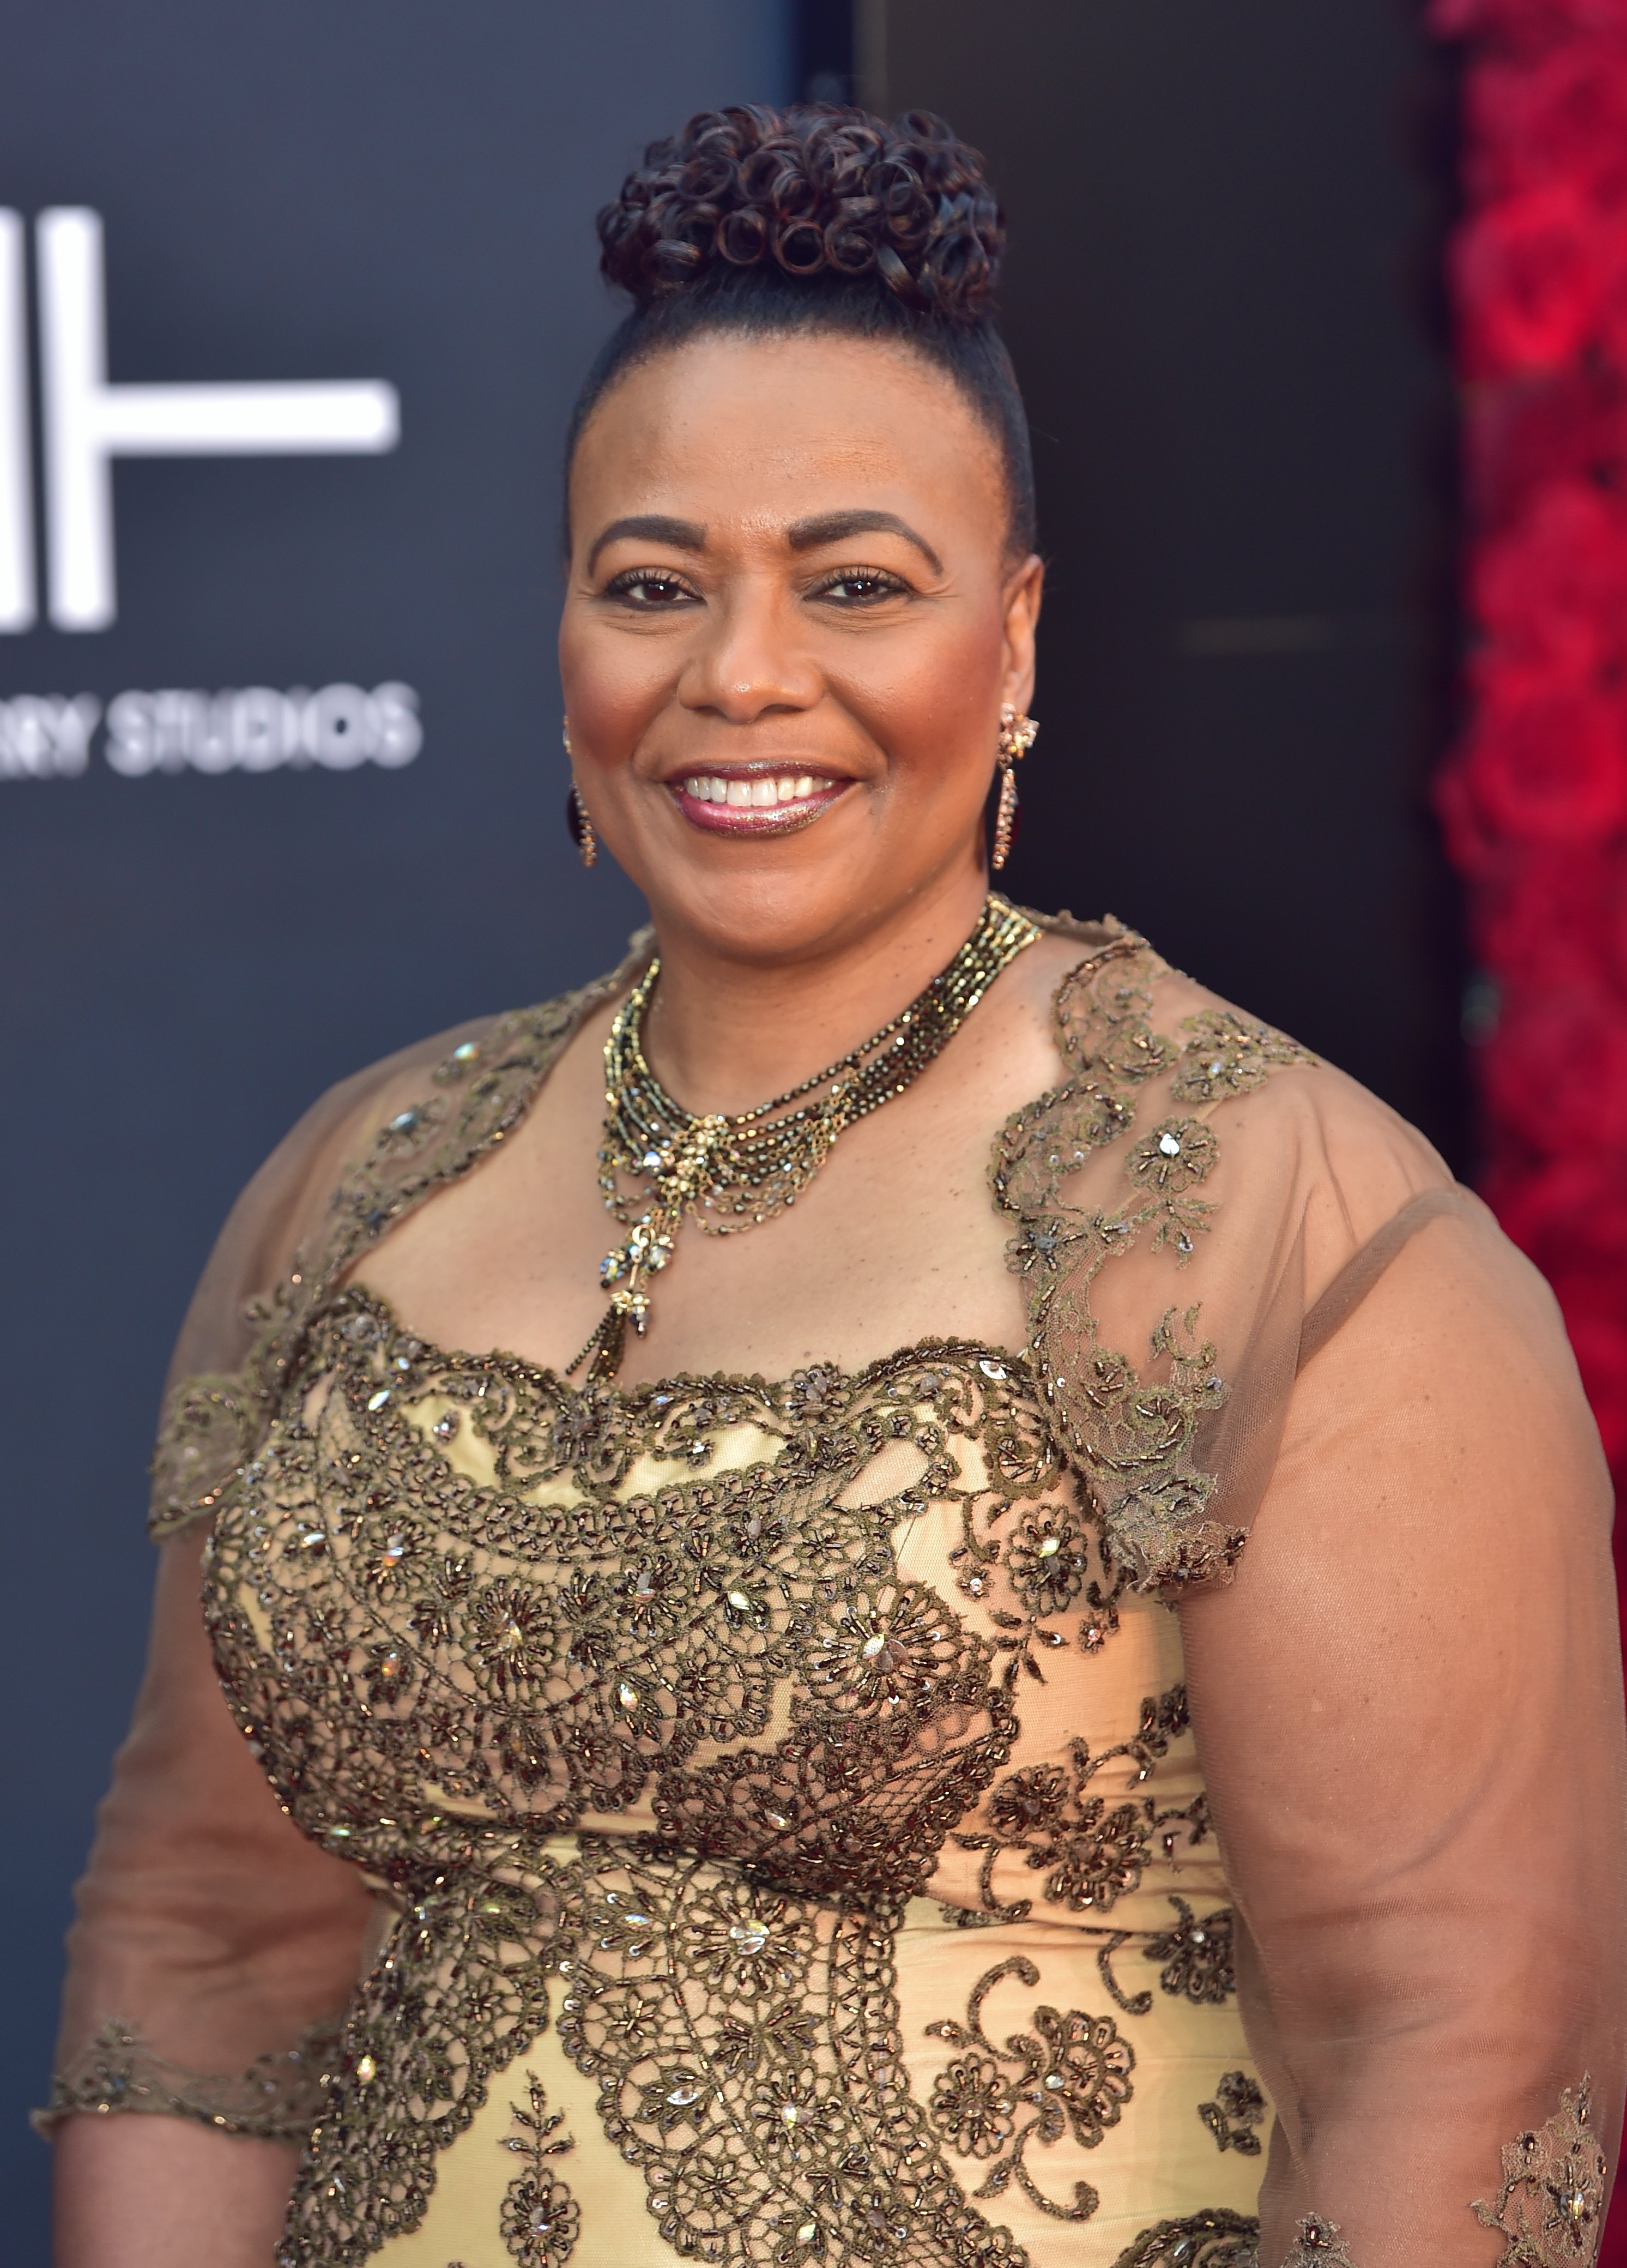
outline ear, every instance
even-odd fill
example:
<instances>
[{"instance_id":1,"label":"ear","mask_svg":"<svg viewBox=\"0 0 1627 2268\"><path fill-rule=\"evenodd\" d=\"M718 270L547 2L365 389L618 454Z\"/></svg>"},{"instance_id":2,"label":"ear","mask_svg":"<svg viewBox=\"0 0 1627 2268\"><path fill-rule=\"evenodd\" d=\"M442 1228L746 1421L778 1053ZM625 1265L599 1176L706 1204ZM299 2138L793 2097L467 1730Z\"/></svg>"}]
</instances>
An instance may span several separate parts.
<instances>
[{"instance_id":1,"label":"ear","mask_svg":"<svg viewBox=\"0 0 1627 2268\"><path fill-rule=\"evenodd\" d=\"M1005 589L1003 699L1020 711L1026 711L1032 698L1035 675L1035 637L1042 603L1045 566L1038 554L1031 554L1010 573Z\"/></svg>"}]
</instances>

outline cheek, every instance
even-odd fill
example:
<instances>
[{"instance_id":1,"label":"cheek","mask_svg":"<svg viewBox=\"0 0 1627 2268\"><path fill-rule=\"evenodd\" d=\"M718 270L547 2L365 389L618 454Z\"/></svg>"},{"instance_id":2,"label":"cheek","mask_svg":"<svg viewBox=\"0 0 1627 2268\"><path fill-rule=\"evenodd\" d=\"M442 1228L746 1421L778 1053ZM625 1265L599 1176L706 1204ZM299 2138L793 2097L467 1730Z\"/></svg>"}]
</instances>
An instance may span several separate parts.
<instances>
[{"instance_id":1,"label":"cheek","mask_svg":"<svg viewBox=\"0 0 1627 2268\"><path fill-rule=\"evenodd\" d=\"M992 723L998 708L1005 656L1003 622L998 605L993 603L941 621L928 636L913 635L860 658L842 690L850 706L901 770L926 770L938 778L953 764L981 765L992 756Z\"/></svg>"},{"instance_id":2,"label":"cheek","mask_svg":"<svg viewBox=\"0 0 1627 2268\"><path fill-rule=\"evenodd\" d=\"M576 747L597 763L608 764L628 758L653 718L672 701L681 663L676 640L609 635L590 619L567 613L561 628L559 655L562 686Z\"/></svg>"}]
</instances>

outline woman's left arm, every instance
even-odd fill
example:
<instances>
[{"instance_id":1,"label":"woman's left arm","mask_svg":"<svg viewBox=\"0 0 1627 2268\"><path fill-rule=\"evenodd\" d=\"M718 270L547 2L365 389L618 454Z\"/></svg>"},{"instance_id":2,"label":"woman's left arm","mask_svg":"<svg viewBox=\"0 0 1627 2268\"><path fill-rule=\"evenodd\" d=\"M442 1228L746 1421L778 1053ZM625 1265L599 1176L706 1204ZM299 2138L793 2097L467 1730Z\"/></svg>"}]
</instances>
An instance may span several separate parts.
<instances>
[{"instance_id":1,"label":"woman's left arm","mask_svg":"<svg viewBox=\"0 0 1627 2268\"><path fill-rule=\"evenodd\" d=\"M1278 2117L1262 2195L1262 2262L1360 2268L1579 2268L1599 2241L1603 2163L1615 2174L1627 2064L1627 1773L1608 1476L1551 1295L1489 1223L1458 1212L1420 1230L1299 1373L1273 1479L1232 1585L1192 1597L1182 1609L1193 1717L1238 1914L1239 1983L1245 2022Z\"/></svg>"}]
</instances>

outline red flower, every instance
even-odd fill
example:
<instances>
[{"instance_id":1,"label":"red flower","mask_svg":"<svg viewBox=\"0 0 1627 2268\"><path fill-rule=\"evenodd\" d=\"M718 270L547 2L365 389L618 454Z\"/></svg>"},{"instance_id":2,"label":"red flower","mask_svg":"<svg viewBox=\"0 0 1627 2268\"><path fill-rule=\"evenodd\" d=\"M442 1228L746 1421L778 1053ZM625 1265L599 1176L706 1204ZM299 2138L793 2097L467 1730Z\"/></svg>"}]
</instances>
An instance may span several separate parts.
<instances>
[{"instance_id":1,"label":"red flower","mask_svg":"<svg viewBox=\"0 0 1627 2268\"><path fill-rule=\"evenodd\" d=\"M1549 483L1575 482L1596 488L1601 478L1627 466L1627 397L1619 380L1595 360L1569 365L1561 372L1500 384L1478 393L1464 432L1466 504L1476 526L1492 529L1518 516L1529 495Z\"/></svg>"},{"instance_id":2,"label":"red flower","mask_svg":"<svg viewBox=\"0 0 1627 2268\"><path fill-rule=\"evenodd\" d=\"M1471 216L1460 231L1448 255L1458 308L1463 359L1469 377L1487 378L1557 369L1576 353L1593 330L1622 262L1623 250L1613 232L1600 229L1591 202L1577 185L1562 178L1492 202Z\"/></svg>"},{"instance_id":3,"label":"red flower","mask_svg":"<svg viewBox=\"0 0 1627 2268\"><path fill-rule=\"evenodd\" d=\"M1627 195L1627 11L1624 8L1615 36L1570 40L1542 55L1513 61L1506 57L1478 63L1468 75L1464 93L1471 192L1480 197L1503 195L1564 180L1589 188L1597 197L1615 199Z\"/></svg>"},{"instance_id":4,"label":"red flower","mask_svg":"<svg viewBox=\"0 0 1627 2268\"><path fill-rule=\"evenodd\" d=\"M1477 948L1485 967L1506 972L1524 989L1551 986L1570 989L1598 981L1602 972L1627 993L1627 907L1623 902L1626 862L1620 847L1566 844L1504 847L1501 871L1489 873L1476 907L1474 926Z\"/></svg>"},{"instance_id":5,"label":"red flower","mask_svg":"<svg viewBox=\"0 0 1627 2268\"><path fill-rule=\"evenodd\" d=\"M1568 990L1515 991L1506 997L1498 1032L1483 1052L1485 1098L1495 1120L1545 1158L1613 1152L1617 1157L1627 1142L1627 1021L1620 998L1599 985L1587 985Z\"/></svg>"},{"instance_id":6,"label":"red flower","mask_svg":"<svg viewBox=\"0 0 1627 2268\"><path fill-rule=\"evenodd\" d=\"M1522 519L1483 543L1470 568L1469 603L1479 625L1504 657L1535 666L1554 678L1575 682L1586 677L1627 641L1627 516L1592 482L1561 478L1539 486Z\"/></svg>"},{"instance_id":7,"label":"red flower","mask_svg":"<svg viewBox=\"0 0 1627 2268\"><path fill-rule=\"evenodd\" d=\"M1487 822L1501 835L1526 841L1583 843L1619 827L1627 817L1627 753L1617 704L1511 668L1483 676L1480 710L1466 747L1469 791Z\"/></svg>"},{"instance_id":8,"label":"red flower","mask_svg":"<svg viewBox=\"0 0 1627 2268\"><path fill-rule=\"evenodd\" d=\"M1488 1197L1495 1199L1499 1219L1513 1241L1549 1274L1575 1266L1578 1255L1587 1254L1601 1263L1613 1276L1627 1266L1627 1193L1623 1190L1615 1160L1605 1152L1594 1150L1532 1167L1526 1160L1516 1173L1506 1171L1488 1182Z\"/></svg>"}]
</instances>

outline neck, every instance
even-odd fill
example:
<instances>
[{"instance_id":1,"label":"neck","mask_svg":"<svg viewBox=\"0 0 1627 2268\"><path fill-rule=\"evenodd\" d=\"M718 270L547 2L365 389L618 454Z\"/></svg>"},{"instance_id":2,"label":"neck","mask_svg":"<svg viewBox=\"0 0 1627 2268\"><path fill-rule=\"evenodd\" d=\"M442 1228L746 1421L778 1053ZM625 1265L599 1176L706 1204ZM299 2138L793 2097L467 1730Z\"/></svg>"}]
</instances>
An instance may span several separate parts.
<instances>
[{"instance_id":1,"label":"neck","mask_svg":"<svg viewBox=\"0 0 1627 2268\"><path fill-rule=\"evenodd\" d=\"M657 919L660 975L644 1031L646 1050L652 1069L674 1097L694 1113L747 1110L814 1074L856 1047L901 1012L953 957L976 925L990 885L979 868L947 875L858 933L793 961L764 963L732 957L688 930Z\"/></svg>"}]
</instances>

